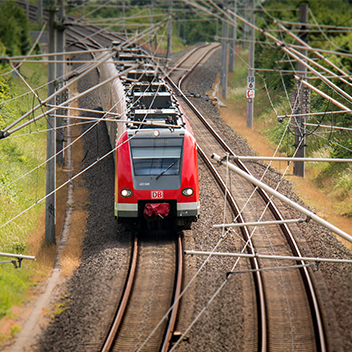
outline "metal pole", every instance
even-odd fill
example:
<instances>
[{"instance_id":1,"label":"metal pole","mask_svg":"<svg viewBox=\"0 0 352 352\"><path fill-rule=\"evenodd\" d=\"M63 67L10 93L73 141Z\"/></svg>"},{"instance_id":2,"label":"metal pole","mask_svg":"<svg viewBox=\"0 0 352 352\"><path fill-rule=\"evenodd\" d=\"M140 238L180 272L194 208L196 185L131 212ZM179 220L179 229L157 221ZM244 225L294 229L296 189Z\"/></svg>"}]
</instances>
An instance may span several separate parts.
<instances>
[{"instance_id":1,"label":"metal pole","mask_svg":"<svg viewBox=\"0 0 352 352\"><path fill-rule=\"evenodd\" d=\"M234 72L235 60L235 51L237 35L236 31L237 29L237 20L231 13L231 17L234 24L230 26L230 41L229 60L229 72ZM237 11L237 0L233 0L232 5L233 3L233 7L235 14Z\"/></svg>"},{"instance_id":2,"label":"metal pole","mask_svg":"<svg viewBox=\"0 0 352 352\"><path fill-rule=\"evenodd\" d=\"M227 82L228 52L227 48L228 34L228 25L226 21L222 21L222 37L221 41L222 45L221 50L221 74L220 79L221 77L220 83L222 87L222 97L227 100ZM228 0L223 0L223 10L226 11L228 10Z\"/></svg>"},{"instance_id":3,"label":"metal pole","mask_svg":"<svg viewBox=\"0 0 352 352\"><path fill-rule=\"evenodd\" d=\"M49 114L47 118L47 158L48 160L46 168L46 195L51 194L46 199L45 235L45 242L48 244L55 244L56 217L56 196L54 191L56 187L56 161L53 157L56 153L56 134L55 130L56 126L56 122L55 115ZM56 1L51 1L47 9L49 13L49 29L48 44L49 53L55 52L55 34L54 21L56 8L55 10ZM54 84L55 76L55 63L48 63L48 81L50 82L48 86L48 96L54 95L55 88ZM53 61L55 57L50 55L49 60ZM51 104L55 103L54 98L48 102Z\"/></svg>"},{"instance_id":4,"label":"metal pole","mask_svg":"<svg viewBox=\"0 0 352 352\"><path fill-rule=\"evenodd\" d=\"M56 27L57 29L56 33L57 37L57 41L56 45L58 53L63 53L65 49L65 30L64 26L65 16L65 7L64 0L58 0L59 14L58 12L59 20ZM60 118L56 118L57 131L56 140L56 152L58 153L63 150L64 138L64 129L60 128L65 124L64 120ZM58 55L57 60L62 62L56 64L56 78L59 83L56 88L59 90L63 87L63 77L65 73L65 66L64 62L65 56L63 55ZM62 151L61 153L57 155L57 164L61 166L64 165L64 155ZM63 99L63 91L56 97L58 105L62 103ZM58 108L57 114L61 115L66 112Z\"/></svg>"},{"instance_id":5,"label":"metal pole","mask_svg":"<svg viewBox=\"0 0 352 352\"><path fill-rule=\"evenodd\" d=\"M171 47L172 29L172 0L169 0L168 3L168 30L167 35L168 33L167 40L167 54L166 58L169 58L171 53Z\"/></svg>"},{"instance_id":6,"label":"metal pole","mask_svg":"<svg viewBox=\"0 0 352 352\"><path fill-rule=\"evenodd\" d=\"M248 63L249 68L248 71L248 84L253 84L253 88L247 87L247 92L255 92L254 91L254 56L255 44L254 46L255 34L254 29L255 28L251 27L250 32L249 54ZM253 126L253 109L254 101L253 103L254 95L255 94L250 94L250 95L247 93L247 127L252 128ZM250 3L251 7L250 14L250 23L254 25L254 0L251 0Z\"/></svg>"},{"instance_id":7,"label":"metal pole","mask_svg":"<svg viewBox=\"0 0 352 352\"><path fill-rule=\"evenodd\" d=\"M245 49L246 45L246 43L248 35L248 24L244 23L243 24L243 29L242 34L243 38L242 45L242 49ZM244 0L243 3L244 8L243 12L243 16L247 21L248 19L248 1L250 0Z\"/></svg>"},{"instance_id":8,"label":"metal pole","mask_svg":"<svg viewBox=\"0 0 352 352\"><path fill-rule=\"evenodd\" d=\"M215 23L215 41L218 41L219 40L218 29L218 22L219 22L218 18L216 18Z\"/></svg>"},{"instance_id":9,"label":"metal pole","mask_svg":"<svg viewBox=\"0 0 352 352\"><path fill-rule=\"evenodd\" d=\"M29 18L29 0L26 0L26 13L28 20Z\"/></svg>"},{"instance_id":10,"label":"metal pole","mask_svg":"<svg viewBox=\"0 0 352 352\"><path fill-rule=\"evenodd\" d=\"M123 0L122 5L122 32L124 35L125 31L125 0Z\"/></svg>"},{"instance_id":11,"label":"metal pole","mask_svg":"<svg viewBox=\"0 0 352 352\"><path fill-rule=\"evenodd\" d=\"M296 157L305 158L306 136L306 132L305 121L307 117L306 115L294 118L293 123L295 131L295 148L299 148L298 149L295 155ZM305 114L309 112L309 89L303 85L299 80L296 89L296 94L298 94L298 100L298 109L297 109L300 114ZM306 176L305 175L305 166L304 161L295 161L293 171L294 175L302 177ZM299 22L304 23L308 22L308 4L301 4L300 7L299 18ZM299 61L297 67L298 75L302 80L307 81L307 67L305 66ZM305 25L301 25L301 30L299 37L306 42L308 38ZM299 52L306 56L307 56L307 49L299 49ZM307 61L303 60L305 62Z\"/></svg>"},{"instance_id":12,"label":"metal pole","mask_svg":"<svg viewBox=\"0 0 352 352\"><path fill-rule=\"evenodd\" d=\"M150 13L150 24L152 27L153 23L153 6L154 0L151 0ZM150 48L152 51L153 39L154 34L151 34L149 43L150 47Z\"/></svg>"},{"instance_id":13,"label":"metal pole","mask_svg":"<svg viewBox=\"0 0 352 352\"><path fill-rule=\"evenodd\" d=\"M37 11L37 21L39 21L42 17L43 19L43 0L38 0Z\"/></svg>"},{"instance_id":14,"label":"metal pole","mask_svg":"<svg viewBox=\"0 0 352 352\"><path fill-rule=\"evenodd\" d=\"M294 202L282 194L250 175L240 169L236 166L228 162L222 160L220 156L214 153L211 157L215 160L226 166L231 170L235 172L253 184L261 188L267 192L293 208L309 217L323 226L329 229L336 234L351 243L352 243L352 236L351 236L318 216L312 212L306 209L300 205Z\"/></svg>"}]
</instances>

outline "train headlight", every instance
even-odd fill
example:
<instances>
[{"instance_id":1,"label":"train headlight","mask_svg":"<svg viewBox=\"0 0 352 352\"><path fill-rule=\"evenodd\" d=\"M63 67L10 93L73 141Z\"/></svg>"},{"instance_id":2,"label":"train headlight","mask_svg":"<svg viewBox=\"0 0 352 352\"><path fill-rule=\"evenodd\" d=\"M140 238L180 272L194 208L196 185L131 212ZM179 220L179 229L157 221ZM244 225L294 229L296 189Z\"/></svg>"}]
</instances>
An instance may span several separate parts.
<instances>
[{"instance_id":1,"label":"train headlight","mask_svg":"<svg viewBox=\"0 0 352 352\"><path fill-rule=\"evenodd\" d=\"M189 197L193 195L194 194L194 190L191 188L186 188L182 190L182 194L187 197Z\"/></svg>"},{"instance_id":2,"label":"train headlight","mask_svg":"<svg viewBox=\"0 0 352 352\"><path fill-rule=\"evenodd\" d=\"M133 192L129 189L122 189L120 193L123 197L127 198L131 196L132 196Z\"/></svg>"}]
</instances>

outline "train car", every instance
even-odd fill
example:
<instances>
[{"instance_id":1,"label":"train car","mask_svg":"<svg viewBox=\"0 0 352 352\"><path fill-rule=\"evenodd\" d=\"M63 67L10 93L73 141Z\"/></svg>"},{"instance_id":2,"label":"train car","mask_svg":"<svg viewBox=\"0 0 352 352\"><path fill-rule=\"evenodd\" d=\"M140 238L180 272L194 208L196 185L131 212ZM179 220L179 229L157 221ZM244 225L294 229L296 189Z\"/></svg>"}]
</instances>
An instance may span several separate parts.
<instances>
[{"instance_id":1,"label":"train car","mask_svg":"<svg viewBox=\"0 0 352 352\"><path fill-rule=\"evenodd\" d=\"M109 85L104 85L100 93L104 110L111 112L107 123L111 144L115 150L115 215L118 220L132 230L174 228L181 230L189 227L192 222L197 220L200 212L197 148L195 139L184 111L171 90L160 77L158 66L139 48L133 48L117 54L115 59L102 64L100 75L103 81L122 72L135 63L135 58L145 61L142 67L130 71L124 76L118 77Z\"/></svg>"}]
</instances>

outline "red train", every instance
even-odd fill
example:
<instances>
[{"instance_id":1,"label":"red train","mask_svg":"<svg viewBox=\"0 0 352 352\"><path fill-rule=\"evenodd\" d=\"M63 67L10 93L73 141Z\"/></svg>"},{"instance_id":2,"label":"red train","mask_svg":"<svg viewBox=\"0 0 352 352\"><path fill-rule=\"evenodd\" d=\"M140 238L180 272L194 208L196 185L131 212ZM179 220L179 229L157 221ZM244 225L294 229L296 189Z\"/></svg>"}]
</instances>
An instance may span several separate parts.
<instances>
[{"instance_id":1,"label":"red train","mask_svg":"<svg viewBox=\"0 0 352 352\"><path fill-rule=\"evenodd\" d=\"M110 112L107 124L112 146L117 148L115 154L115 215L119 222L134 230L146 228L175 228L179 230L189 227L192 222L197 220L200 210L197 147L190 125L184 112L173 93L161 78L157 67L140 48L132 48L127 51L119 52L114 59L102 65L100 73L102 81L123 71L135 63L135 58L143 59L145 63L141 68L133 70L114 80L112 84L103 86L101 97L104 110Z\"/></svg>"}]
</instances>

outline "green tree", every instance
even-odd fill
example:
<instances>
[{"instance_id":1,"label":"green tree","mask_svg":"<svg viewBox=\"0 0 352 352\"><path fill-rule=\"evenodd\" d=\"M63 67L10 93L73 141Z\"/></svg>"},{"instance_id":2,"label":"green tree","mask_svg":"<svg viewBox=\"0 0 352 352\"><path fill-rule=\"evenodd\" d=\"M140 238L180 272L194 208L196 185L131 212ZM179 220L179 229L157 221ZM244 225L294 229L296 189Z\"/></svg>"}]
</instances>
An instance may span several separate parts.
<instances>
[{"instance_id":1,"label":"green tree","mask_svg":"<svg viewBox=\"0 0 352 352\"><path fill-rule=\"evenodd\" d=\"M0 2L0 40L6 49L6 54L10 56L18 54L24 55L29 51L30 45L29 30L29 26L27 17L24 12L15 2L9 0L5 2Z\"/></svg>"}]
</instances>

